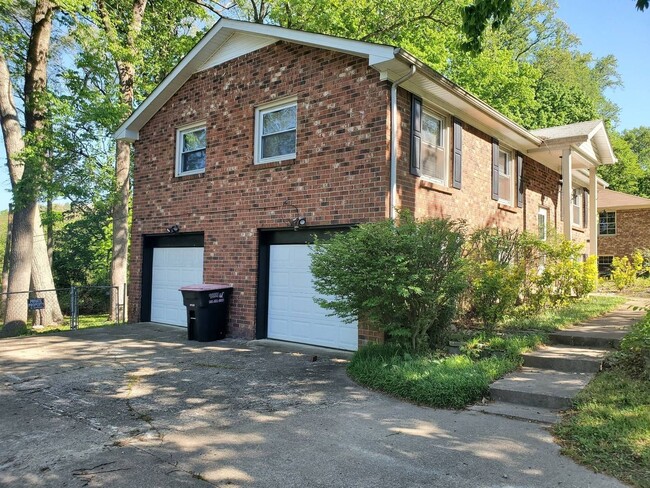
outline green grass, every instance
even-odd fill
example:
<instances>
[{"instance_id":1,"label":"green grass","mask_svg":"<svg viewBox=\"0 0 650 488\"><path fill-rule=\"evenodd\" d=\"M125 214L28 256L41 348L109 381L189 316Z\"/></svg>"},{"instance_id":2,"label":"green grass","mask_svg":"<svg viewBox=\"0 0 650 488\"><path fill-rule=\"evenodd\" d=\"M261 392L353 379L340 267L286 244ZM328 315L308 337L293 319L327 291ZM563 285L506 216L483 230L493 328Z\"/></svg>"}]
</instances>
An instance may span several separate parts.
<instances>
[{"instance_id":1,"label":"green grass","mask_svg":"<svg viewBox=\"0 0 650 488\"><path fill-rule=\"evenodd\" d=\"M100 327L116 325L116 323L110 320L106 314L92 316L90 315L79 317L79 329L83 329ZM57 332L70 331L70 325L69 318L66 318L62 324L56 325L46 326L42 328L34 329L28 322L28 327L26 333L22 335L31 335Z\"/></svg>"},{"instance_id":2,"label":"green grass","mask_svg":"<svg viewBox=\"0 0 650 488\"><path fill-rule=\"evenodd\" d=\"M463 343L460 355L449 355L441 353L414 353L393 345L372 345L364 347L354 355L348 367L348 373L352 379L363 385L415 403L436 407L451 408L460 408L480 400L488 394L490 384L518 367L523 353L537 347L547 340L547 332L608 312L624 301L616 297L594 297L585 300L575 301L562 308L549 311L539 316L515 323L509 322L503 325L501 330L490 332L478 332L470 330L460 330L453 335Z\"/></svg>"},{"instance_id":3,"label":"green grass","mask_svg":"<svg viewBox=\"0 0 650 488\"><path fill-rule=\"evenodd\" d=\"M638 277L632 285L620 291L616 286L613 280L604 278L599 279L598 292L617 293L627 295L635 295L648 296L650 289L650 277Z\"/></svg>"},{"instance_id":4,"label":"green grass","mask_svg":"<svg viewBox=\"0 0 650 488\"><path fill-rule=\"evenodd\" d=\"M542 336L538 334L509 336L482 333L471 338L460 355L413 354L392 345L373 345L365 347L356 353L348 367L348 373L357 382L373 389L385 392L409 401L434 407L461 408L486 396L491 383L520 365L520 355L540 344Z\"/></svg>"},{"instance_id":5,"label":"green grass","mask_svg":"<svg viewBox=\"0 0 650 488\"><path fill-rule=\"evenodd\" d=\"M650 313L636 325L621 343L621 351L614 353L608 361L611 368L599 374L576 398L574 409L566 414L561 422L555 428L554 432L562 446L564 453L597 471L609 474L637 487L650 488Z\"/></svg>"},{"instance_id":6,"label":"green grass","mask_svg":"<svg viewBox=\"0 0 650 488\"><path fill-rule=\"evenodd\" d=\"M552 332L594 317L600 316L612 310L625 302L625 298L616 296L591 296L586 298L577 300L570 302L565 306L557 309L550 309L536 316L520 318L509 317L500 324L499 328L505 330L532 330Z\"/></svg>"},{"instance_id":7,"label":"green grass","mask_svg":"<svg viewBox=\"0 0 650 488\"><path fill-rule=\"evenodd\" d=\"M623 369L616 368L599 374L577 397L575 409L566 415L556 427L554 432L562 446L562 452L567 455L599 472L610 474L633 486L650 488L650 382L629 377Z\"/></svg>"}]
</instances>

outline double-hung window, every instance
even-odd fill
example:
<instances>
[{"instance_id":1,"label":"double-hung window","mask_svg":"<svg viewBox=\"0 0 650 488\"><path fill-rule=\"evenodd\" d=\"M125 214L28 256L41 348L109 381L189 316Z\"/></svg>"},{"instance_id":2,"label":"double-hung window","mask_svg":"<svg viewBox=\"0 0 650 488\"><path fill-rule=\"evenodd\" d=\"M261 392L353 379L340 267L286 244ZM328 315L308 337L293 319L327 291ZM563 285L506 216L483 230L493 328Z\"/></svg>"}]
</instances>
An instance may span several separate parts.
<instances>
[{"instance_id":1,"label":"double-hung window","mask_svg":"<svg viewBox=\"0 0 650 488\"><path fill-rule=\"evenodd\" d=\"M541 241L546 241L548 233L548 209L544 207L539 207L538 214L538 236Z\"/></svg>"},{"instance_id":2,"label":"double-hung window","mask_svg":"<svg viewBox=\"0 0 650 488\"><path fill-rule=\"evenodd\" d=\"M263 106L256 109L255 126L255 164L279 161L296 158L297 120L297 104L295 100L285 101Z\"/></svg>"},{"instance_id":3,"label":"double-hung window","mask_svg":"<svg viewBox=\"0 0 650 488\"><path fill-rule=\"evenodd\" d=\"M447 159L445 153L445 122L444 118L424 108L422 112L421 133L422 140L421 145L421 166L422 176L444 185L447 185Z\"/></svg>"},{"instance_id":4,"label":"double-hung window","mask_svg":"<svg viewBox=\"0 0 650 488\"><path fill-rule=\"evenodd\" d=\"M499 201L506 204L511 205L512 203L513 177L513 160L512 155L509 151L499 148L499 158L498 162L499 166L498 172L499 174L498 191Z\"/></svg>"},{"instance_id":5,"label":"double-hung window","mask_svg":"<svg viewBox=\"0 0 650 488\"><path fill-rule=\"evenodd\" d=\"M573 188L572 199L573 225L579 226L583 226L583 212L584 188Z\"/></svg>"},{"instance_id":6,"label":"double-hung window","mask_svg":"<svg viewBox=\"0 0 650 488\"><path fill-rule=\"evenodd\" d=\"M176 176L180 176L201 173L205 172L206 160L206 127L204 123L199 124L178 129L177 134Z\"/></svg>"},{"instance_id":7,"label":"double-hung window","mask_svg":"<svg viewBox=\"0 0 650 488\"><path fill-rule=\"evenodd\" d=\"M613 212L604 211L599 213L599 235L616 235L616 214L617 213Z\"/></svg>"}]
</instances>

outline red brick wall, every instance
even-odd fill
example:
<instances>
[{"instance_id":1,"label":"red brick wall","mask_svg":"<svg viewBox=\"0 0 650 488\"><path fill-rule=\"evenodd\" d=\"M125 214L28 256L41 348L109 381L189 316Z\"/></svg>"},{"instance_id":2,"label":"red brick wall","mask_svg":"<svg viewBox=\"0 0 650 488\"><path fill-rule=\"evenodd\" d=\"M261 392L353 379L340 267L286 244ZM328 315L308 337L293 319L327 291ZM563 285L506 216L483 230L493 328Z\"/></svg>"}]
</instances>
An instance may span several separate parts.
<instances>
[{"instance_id":1,"label":"red brick wall","mask_svg":"<svg viewBox=\"0 0 650 488\"><path fill-rule=\"evenodd\" d=\"M233 283L235 291L231 305L230 333L237 337L255 337L255 322L259 229L289 229L289 219L296 216L293 208L282 204L287 200L297 207L311 226L337 225L380 220L386 217L389 183L388 148L389 86L379 80L379 73L368 67L367 60L340 53L280 42L194 75L143 128L135 145L134 194L130 271L130 319L140 320L140 305L143 234L163 234L165 227L179 223L182 232L203 231L205 236L204 281ZM298 107L296 160L262 165L253 165L254 115L256 105L296 95ZM197 121L207 121L207 161L204 175L174 177L176 128Z\"/></svg>"},{"instance_id":2,"label":"red brick wall","mask_svg":"<svg viewBox=\"0 0 650 488\"><path fill-rule=\"evenodd\" d=\"M616 210L616 235L606 236L600 235L598 239L598 254L602 256L631 256L633 252L637 249L650 247L650 209L635 209L631 210Z\"/></svg>"},{"instance_id":3,"label":"red brick wall","mask_svg":"<svg viewBox=\"0 0 650 488\"><path fill-rule=\"evenodd\" d=\"M516 193L513 200L514 206L500 204L491 198L492 158L492 137L473 127L470 123L463 121L462 149L462 188L458 190L451 187L452 155L451 146L449 151L448 178L449 186L445 187L410 175L410 137L411 97L407 91L400 89L398 93L399 126L398 185L398 205L415 211L416 217L432 216L437 217L443 216L466 221L470 229L486 226L496 226L538 233L538 212L540 207L547 207L549 217L548 228L556 228L559 233L563 232L560 211L560 196L559 192L561 175L529 157L524 155L524 175L525 195L523 208L516 208ZM573 230L573 239L582 242L588 240L588 231L583 229ZM449 127L448 144L452 143L452 128Z\"/></svg>"}]
</instances>

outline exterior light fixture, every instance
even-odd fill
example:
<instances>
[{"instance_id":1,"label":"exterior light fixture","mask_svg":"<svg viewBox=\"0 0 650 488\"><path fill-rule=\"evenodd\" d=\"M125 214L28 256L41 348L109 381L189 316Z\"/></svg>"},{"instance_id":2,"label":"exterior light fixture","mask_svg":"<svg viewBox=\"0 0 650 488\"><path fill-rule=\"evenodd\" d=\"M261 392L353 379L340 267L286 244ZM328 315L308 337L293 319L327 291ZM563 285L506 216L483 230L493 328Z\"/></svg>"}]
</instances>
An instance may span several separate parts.
<instances>
[{"instance_id":1,"label":"exterior light fixture","mask_svg":"<svg viewBox=\"0 0 650 488\"><path fill-rule=\"evenodd\" d=\"M180 229L180 227L176 224L166 228L166 232L172 234L178 233Z\"/></svg>"}]
</instances>

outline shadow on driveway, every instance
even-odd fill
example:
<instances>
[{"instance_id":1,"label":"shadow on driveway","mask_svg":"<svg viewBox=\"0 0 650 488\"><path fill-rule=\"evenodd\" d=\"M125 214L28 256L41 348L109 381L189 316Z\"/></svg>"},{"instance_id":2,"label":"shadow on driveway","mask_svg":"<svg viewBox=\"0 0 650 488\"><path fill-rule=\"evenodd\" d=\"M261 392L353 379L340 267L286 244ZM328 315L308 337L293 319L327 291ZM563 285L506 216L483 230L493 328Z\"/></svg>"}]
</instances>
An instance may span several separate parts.
<instances>
[{"instance_id":1,"label":"shadow on driveway","mask_svg":"<svg viewBox=\"0 0 650 488\"><path fill-rule=\"evenodd\" d=\"M357 487L433 486L450 487L623 487L613 479L593 473L561 456L549 433L539 425L466 411L438 410L411 405L359 387L346 377L345 360L334 353L313 355L281 351L237 340L202 343L186 341L186 330L152 324L133 325L0 340L0 485L25 486L53 486L170 487L182 486Z\"/></svg>"}]
</instances>

